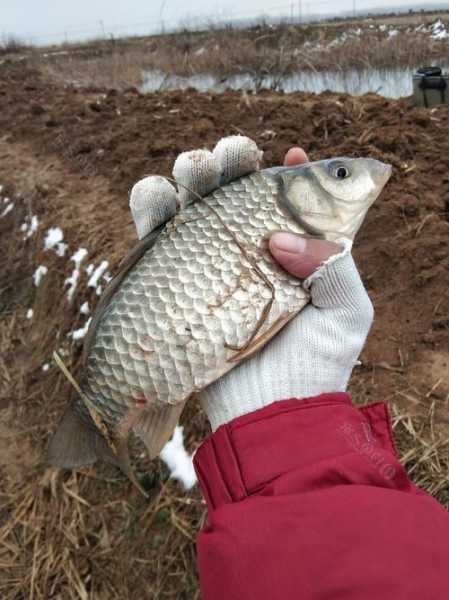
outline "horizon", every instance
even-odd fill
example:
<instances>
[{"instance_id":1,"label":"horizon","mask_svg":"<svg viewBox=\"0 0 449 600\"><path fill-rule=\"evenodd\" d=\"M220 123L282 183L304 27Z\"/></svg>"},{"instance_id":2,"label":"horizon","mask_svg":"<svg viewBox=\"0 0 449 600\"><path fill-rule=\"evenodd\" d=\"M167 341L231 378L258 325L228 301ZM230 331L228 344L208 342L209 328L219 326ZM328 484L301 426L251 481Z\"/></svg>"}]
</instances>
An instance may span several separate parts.
<instances>
[{"instance_id":1,"label":"horizon","mask_svg":"<svg viewBox=\"0 0 449 600\"><path fill-rule=\"evenodd\" d=\"M134 15L125 21L122 16L112 9L107 0L99 0L94 4L85 0L79 0L76 6L50 6L52 0L37 0L31 7L25 8L30 0L18 0L14 5L3 8L1 38L5 41L12 38L24 43L40 46L69 42L75 43L99 38L144 36L175 32L180 29L197 30L209 27L223 27L229 24L237 27L254 25L264 19L270 22L290 20L295 23L338 18L348 18L360 16L402 13L410 10L414 12L448 10L449 2L435 2L431 0L423 2L415 3L405 0L399 0L393 5L387 0L342 0L338 11L328 9L336 4L331 0L320 0L316 2L305 2L301 0L275 6L271 5L272 0L245 3L246 10L235 10L232 0L223 0L215 3L215 10L212 15L210 3L206 0L195 1L196 10L180 13L178 9L182 4L182 0L161 0L150 14L143 10L145 0L130 0L130 9L126 15ZM92 21L79 22L73 13L79 14L82 10L83 5L89 6ZM29 24L23 22L23 14L28 14ZM54 23L54 28L52 32L50 25L44 30L46 23Z\"/></svg>"}]
</instances>

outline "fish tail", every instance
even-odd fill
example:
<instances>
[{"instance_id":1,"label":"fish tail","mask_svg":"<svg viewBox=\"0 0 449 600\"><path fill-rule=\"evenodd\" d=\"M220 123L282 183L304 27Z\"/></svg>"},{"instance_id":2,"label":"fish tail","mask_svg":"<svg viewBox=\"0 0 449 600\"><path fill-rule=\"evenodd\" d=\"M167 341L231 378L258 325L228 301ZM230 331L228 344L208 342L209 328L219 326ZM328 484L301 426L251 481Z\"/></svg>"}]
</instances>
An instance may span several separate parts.
<instances>
[{"instance_id":1,"label":"fish tail","mask_svg":"<svg viewBox=\"0 0 449 600\"><path fill-rule=\"evenodd\" d=\"M45 458L45 464L61 469L70 469L94 463L98 460L103 460L120 468L138 490L146 497L147 494L138 481L132 469L126 439L121 439L114 450L98 428L90 414L79 396L76 396L65 412L48 445Z\"/></svg>"},{"instance_id":2,"label":"fish tail","mask_svg":"<svg viewBox=\"0 0 449 600\"><path fill-rule=\"evenodd\" d=\"M84 410L80 410L83 401L77 396L69 405L50 441L46 452L45 461L48 465L63 469L70 469L94 463L100 459L117 465L117 459L104 437L98 429L89 413Z\"/></svg>"}]
</instances>

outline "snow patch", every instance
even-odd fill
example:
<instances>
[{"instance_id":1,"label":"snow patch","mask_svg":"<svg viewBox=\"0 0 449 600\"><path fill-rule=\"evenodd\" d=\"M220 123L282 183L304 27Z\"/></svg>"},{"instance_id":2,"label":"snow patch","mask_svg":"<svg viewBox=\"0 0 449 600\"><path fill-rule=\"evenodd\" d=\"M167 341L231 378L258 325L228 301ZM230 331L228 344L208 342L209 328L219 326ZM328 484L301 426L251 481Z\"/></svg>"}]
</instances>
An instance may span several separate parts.
<instances>
[{"instance_id":1,"label":"snow patch","mask_svg":"<svg viewBox=\"0 0 449 600\"><path fill-rule=\"evenodd\" d=\"M422 24L415 28L415 32L427 33L428 31L428 29L424 23L422 23Z\"/></svg>"},{"instance_id":2,"label":"snow patch","mask_svg":"<svg viewBox=\"0 0 449 600\"><path fill-rule=\"evenodd\" d=\"M449 38L449 33L446 28L445 24L440 20L438 20L433 24L431 28L432 32L431 34L431 38L437 40L441 40Z\"/></svg>"},{"instance_id":3,"label":"snow patch","mask_svg":"<svg viewBox=\"0 0 449 600\"><path fill-rule=\"evenodd\" d=\"M34 313L33 309L29 308L26 314L26 318L28 319L32 319Z\"/></svg>"},{"instance_id":4,"label":"snow patch","mask_svg":"<svg viewBox=\"0 0 449 600\"><path fill-rule=\"evenodd\" d=\"M37 216L36 215L32 215L28 223L26 222L21 225L20 230L25 234L23 239L25 240L31 237L37 230L39 225L39 221Z\"/></svg>"},{"instance_id":5,"label":"snow patch","mask_svg":"<svg viewBox=\"0 0 449 600\"><path fill-rule=\"evenodd\" d=\"M80 313L87 315L90 313L90 309L89 304L87 301L83 303L80 308Z\"/></svg>"},{"instance_id":6,"label":"snow patch","mask_svg":"<svg viewBox=\"0 0 449 600\"><path fill-rule=\"evenodd\" d=\"M88 281L88 287L96 288L98 284L99 279L103 276L106 271L109 264L107 260L103 260L100 265L96 268L90 277Z\"/></svg>"},{"instance_id":7,"label":"snow patch","mask_svg":"<svg viewBox=\"0 0 449 600\"><path fill-rule=\"evenodd\" d=\"M80 266L85 257L87 256L88 252L85 248L79 248L70 260L74 262L75 266L70 277L65 280L65 285L70 286L67 292L67 296L70 303L72 301L79 280L80 274Z\"/></svg>"},{"instance_id":8,"label":"snow patch","mask_svg":"<svg viewBox=\"0 0 449 600\"><path fill-rule=\"evenodd\" d=\"M84 338L87 333L91 320L91 318L89 318L83 327L74 331L73 332L68 334L69 336L73 338L73 340L79 340L83 338Z\"/></svg>"},{"instance_id":9,"label":"snow patch","mask_svg":"<svg viewBox=\"0 0 449 600\"><path fill-rule=\"evenodd\" d=\"M12 202L8 203L7 202L6 206L3 211L0 215L0 218L2 218L8 214L10 212L11 212L14 207L14 203ZM7 200L6 198L5 200Z\"/></svg>"},{"instance_id":10,"label":"snow patch","mask_svg":"<svg viewBox=\"0 0 449 600\"><path fill-rule=\"evenodd\" d=\"M192 456L188 454L184 446L183 430L183 426L177 426L171 439L164 447L160 453L160 457L165 463L171 472L171 477L181 482L187 490L191 489L195 484L197 480L192 461Z\"/></svg>"},{"instance_id":11,"label":"snow patch","mask_svg":"<svg viewBox=\"0 0 449 600\"><path fill-rule=\"evenodd\" d=\"M51 227L47 232L44 241L44 250L47 251L53 248L58 256L63 257L69 245L63 242L63 231L58 227Z\"/></svg>"},{"instance_id":12,"label":"snow patch","mask_svg":"<svg viewBox=\"0 0 449 600\"><path fill-rule=\"evenodd\" d=\"M46 372L50 369L50 365L47 363L46 363L42 366L42 370L45 372Z\"/></svg>"},{"instance_id":13,"label":"snow patch","mask_svg":"<svg viewBox=\"0 0 449 600\"><path fill-rule=\"evenodd\" d=\"M400 33L399 30L395 29L393 29L388 31L388 37L391 38L395 37Z\"/></svg>"},{"instance_id":14,"label":"snow patch","mask_svg":"<svg viewBox=\"0 0 449 600\"><path fill-rule=\"evenodd\" d=\"M37 288L39 286L41 282L43 277L47 274L48 270L47 266L39 265L33 275L33 278L34 284Z\"/></svg>"}]
</instances>

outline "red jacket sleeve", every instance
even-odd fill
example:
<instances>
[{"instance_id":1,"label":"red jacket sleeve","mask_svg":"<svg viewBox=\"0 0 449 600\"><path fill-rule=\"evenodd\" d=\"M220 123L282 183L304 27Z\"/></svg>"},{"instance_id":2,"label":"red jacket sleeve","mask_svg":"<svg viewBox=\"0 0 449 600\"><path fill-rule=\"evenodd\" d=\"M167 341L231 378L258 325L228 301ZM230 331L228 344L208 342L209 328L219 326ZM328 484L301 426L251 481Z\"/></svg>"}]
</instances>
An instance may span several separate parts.
<instances>
[{"instance_id":1,"label":"red jacket sleeve","mask_svg":"<svg viewBox=\"0 0 449 600\"><path fill-rule=\"evenodd\" d=\"M380 600L428 600L449 598L449 515L435 500L412 484L397 459L386 404L380 403L356 409L347 394L326 394L312 399L280 401L221 427L196 451L195 466L208 507L208 524L199 534L197 543L199 574L203 600Z\"/></svg>"}]
</instances>

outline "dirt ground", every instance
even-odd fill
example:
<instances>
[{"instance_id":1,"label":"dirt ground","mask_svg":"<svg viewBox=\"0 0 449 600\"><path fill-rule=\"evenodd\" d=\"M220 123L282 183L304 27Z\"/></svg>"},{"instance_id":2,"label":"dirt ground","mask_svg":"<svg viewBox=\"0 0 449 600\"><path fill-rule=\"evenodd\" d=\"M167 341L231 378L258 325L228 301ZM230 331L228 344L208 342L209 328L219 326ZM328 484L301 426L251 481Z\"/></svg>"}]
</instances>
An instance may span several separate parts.
<instances>
[{"instance_id":1,"label":"dirt ground","mask_svg":"<svg viewBox=\"0 0 449 600\"><path fill-rule=\"evenodd\" d=\"M65 598L126 599L131 598L198 599L195 565L195 533L206 518L198 489L188 493L170 479L159 461L148 467L149 500L139 496L115 469L101 465L74 473L54 474L41 465L42 451L70 393L69 386L54 366L42 371L55 349L64 348L68 365L76 373L81 346L66 335L85 323L79 305L87 299L92 307L98 299L83 271L73 303L67 301L64 282L73 270L72 254L80 247L88 249L90 262L109 261L112 273L135 238L128 208L128 192L135 181L148 173L168 175L178 152L198 147L212 147L221 136L237 133L250 135L265 152L266 165L278 164L291 145L303 144L313 159L342 155L375 157L393 165L395 174L381 197L372 208L353 250L376 311L375 323L350 387L358 404L386 398L392 410L402 459L415 481L449 506L448 454L449 350L449 106L415 110L407 99L395 101L372 95L357 98L331 93L318 95L263 92L255 96L232 91L220 95L188 91L142 95L135 90L77 89L52 82L22 61L0 63L0 182L4 187L2 194L15 202L14 209L0 219L0 351L0 597L6 600ZM193 405L183 417L191 450L208 430L205 419ZM44 233L53 226L61 227L69 250L64 258L43 249ZM33 215L38 215L39 229L25 241L19 226ZM40 287L34 287L32 276L39 264L49 267ZM25 317L30 307L34 312L32 320Z\"/></svg>"}]
</instances>

